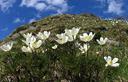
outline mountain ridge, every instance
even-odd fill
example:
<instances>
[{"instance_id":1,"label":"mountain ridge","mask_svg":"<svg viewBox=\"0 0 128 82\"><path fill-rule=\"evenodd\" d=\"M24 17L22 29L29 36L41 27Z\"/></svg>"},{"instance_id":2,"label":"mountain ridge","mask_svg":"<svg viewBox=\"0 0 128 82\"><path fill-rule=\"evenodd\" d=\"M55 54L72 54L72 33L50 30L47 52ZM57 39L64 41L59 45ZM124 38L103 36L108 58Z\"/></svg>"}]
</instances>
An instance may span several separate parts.
<instances>
[{"instance_id":1,"label":"mountain ridge","mask_svg":"<svg viewBox=\"0 0 128 82\"><path fill-rule=\"evenodd\" d=\"M112 28L118 26L124 26L119 29L124 29L128 28L128 27L127 23L126 23L122 21L118 21L120 22L114 25L113 26L113 22L112 21L114 20L107 20L101 19L101 18L96 16L93 14L81 14L77 15L69 14L64 14L62 15L50 16L37 21L33 22L29 24L23 25L19 27L10 34L7 38L2 41L1 41L0 45L11 40L14 40L19 37L23 34L27 32L32 32L37 33L39 31L45 31L43 30L51 31L55 31L58 33L60 32L57 32L58 30L62 30L66 28L79 27L86 30L87 29L91 31L93 31L95 29L107 29ZM116 20L113 21L116 23Z\"/></svg>"}]
</instances>

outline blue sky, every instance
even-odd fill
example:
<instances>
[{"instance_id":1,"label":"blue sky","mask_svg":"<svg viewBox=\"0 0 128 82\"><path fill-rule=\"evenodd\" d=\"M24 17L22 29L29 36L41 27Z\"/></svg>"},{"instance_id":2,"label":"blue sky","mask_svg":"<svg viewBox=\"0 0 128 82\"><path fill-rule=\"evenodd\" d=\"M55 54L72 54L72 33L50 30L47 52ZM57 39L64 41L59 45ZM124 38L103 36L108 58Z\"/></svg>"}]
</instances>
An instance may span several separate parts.
<instances>
[{"instance_id":1,"label":"blue sky","mask_svg":"<svg viewBox=\"0 0 128 82\"><path fill-rule=\"evenodd\" d=\"M128 16L127 14L128 10L128 4L127 6L128 0L0 0L0 39L2 39L4 38L12 32L18 27L27 23L31 23L33 21L38 20L45 17L52 15L63 14L73 14L88 13L92 13L103 18L109 18L121 16Z\"/></svg>"}]
</instances>

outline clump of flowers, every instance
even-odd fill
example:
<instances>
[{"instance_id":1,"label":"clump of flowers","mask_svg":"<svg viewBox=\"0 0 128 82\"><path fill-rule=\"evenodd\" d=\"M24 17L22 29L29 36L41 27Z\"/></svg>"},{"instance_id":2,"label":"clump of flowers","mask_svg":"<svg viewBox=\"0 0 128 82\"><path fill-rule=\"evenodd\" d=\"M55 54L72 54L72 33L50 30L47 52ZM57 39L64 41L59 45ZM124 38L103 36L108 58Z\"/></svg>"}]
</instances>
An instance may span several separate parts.
<instances>
[{"instance_id":1,"label":"clump of flowers","mask_svg":"<svg viewBox=\"0 0 128 82\"><path fill-rule=\"evenodd\" d=\"M72 41L76 39L76 37L79 32L80 28L73 28L71 29L65 29L65 35L69 36L68 37L68 41Z\"/></svg>"},{"instance_id":2,"label":"clump of flowers","mask_svg":"<svg viewBox=\"0 0 128 82\"><path fill-rule=\"evenodd\" d=\"M60 44L63 44L69 41L71 42L71 41L75 40L77 35L79 32L80 28L74 28L70 29L65 29L65 33L58 34L55 36L59 39L55 40Z\"/></svg>"},{"instance_id":3,"label":"clump of flowers","mask_svg":"<svg viewBox=\"0 0 128 82\"><path fill-rule=\"evenodd\" d=\"M45 82L49 80L49 79L54 80L56 80L53 82L60 82L63 78L72 82L83 81L88 81L93 82L95 80L99 82L103 81L100 79L104 79L104 71L109 69L104 69L109 66L112 67L119 67L120 63L117 63L119 59L117 58L113 58L113 60L111 56L105 56L107 55L106 53L102 55L96 55L100 53L98 52L93 53L93 49L102 51L99 52L104 52L100 49L99 49L99 45L102 48L106 46L101 46L107 44L108 38L98 37L100 38L95 41L99 44L97 49L97 45L93 44L92 46L93 41L93 37L94 39L96 33L90 32L85 32L81 35L82 34L79 35L80 28L73 28L71 29L65 29L63 33L58 34L54 37L54 41L45 41L50 37L51 33L52 32L48 31L38 32L37 34L29 33L23 34L23 38L24 38L21 43L26 44L21 47L22 52L26 52L18 55L22 56L21 57L17 57L17 54L12 58L9 59L7 56L8 62L12 61L9 64L9 66L13 65L9 69L16 65L16 67L13 71L13 73L10 72L11 74L16 73L15 77L19 80L26 82L28 81L31 82L36 82L36 80L42 80L42 82ZM0 49L6 52L11 50L13 45L13 42L8 42L0 47ZM14 58L18 58L20 59L18 60L14 60ZM26 53L31 54L33 55L26 55ZM41 53L37 51L41 49ZM22 75L20 77L20 74L24 74ZM17 80L13 82L18 82ZM7 62L5 65L8 64ZM82 54L87 54L85 55ZM5 74L8 75L10 74Z\"/></svg>"},{"instance_id":4,"label":"clump of flowers","mask_svg":"<svg viewBox=\"0 0 128 82\"><path fill-rule=\"evenodd\" d=\"M24 34L26 40L22 40L27 45L22 47L22 50L23 52L30 52L30 53L41 46L42 45L42 41L40 40L37 41L37 38L35 36L32 35L32 33L29 34L26 34L26 35ZM27 47L26 47L27 46Z\"/></svg>"},{"instance_id":5,"label":"clump of flowers","mask_svg":"<svg viewBox=\"0 0 128 82\"><path fill-rule=\"evenodd\" d=\"M44 40L48 39L51 33L47 31L42 32L44 33L40 32L38 33L37 36L39 39Z\"/></svg>"}]
</instances>

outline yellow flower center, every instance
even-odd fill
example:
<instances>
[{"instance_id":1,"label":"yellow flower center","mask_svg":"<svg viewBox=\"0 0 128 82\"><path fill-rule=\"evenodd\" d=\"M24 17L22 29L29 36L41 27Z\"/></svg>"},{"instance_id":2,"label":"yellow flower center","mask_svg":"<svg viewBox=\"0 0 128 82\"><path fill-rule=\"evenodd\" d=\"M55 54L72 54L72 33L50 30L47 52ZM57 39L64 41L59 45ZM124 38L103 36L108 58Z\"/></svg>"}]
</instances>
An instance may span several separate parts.
<instances>
[{"instance_id":1,"label":"yellow flower center","mask_svg":"<svg viewBox=\"0 0 128 82\"><path fill-rule=\"evenodd\" d=\"M112 61L111 60L107 62L109 64L107 65L112 65Z\"/></svg>"}]
</instances>

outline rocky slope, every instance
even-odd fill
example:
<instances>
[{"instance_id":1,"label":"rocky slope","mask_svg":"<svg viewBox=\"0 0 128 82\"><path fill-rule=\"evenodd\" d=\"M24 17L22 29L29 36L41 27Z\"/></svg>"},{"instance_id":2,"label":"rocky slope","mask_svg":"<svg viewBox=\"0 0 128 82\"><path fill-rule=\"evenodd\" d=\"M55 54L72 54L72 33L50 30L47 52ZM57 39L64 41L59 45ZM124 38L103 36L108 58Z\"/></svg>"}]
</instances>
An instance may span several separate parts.
<instances>
[{"instance_id":1,"label":"rocky slope","mask_svg":"<svg viewBox=\"0 0 128 82\"><path fill-rule=\"evenodd\" d=\"M92 14L88 14L72 15L66 14L64 15L50 16L38 21L34 22L30 24L22 25L24 26L19 27L3 41L2 40L1 44L5 43L5 42L10 40L14 40L19 37L20 37L21 34L28 32L35 32L35 33L39 31L47 30L52 31L58 33L62 30L66 28L79 27L83 30L94 31L98 31L96 32L100 31L105 32L107 31L107 35L111 35L111 36L115 35L117 36L113 38L118 38L117 34L122 33L119 35L126 35L127 37L128 31L128 26L127 22L118 20L119 21L115 20L104 20Z\"/></svg>"}]
</instances>

